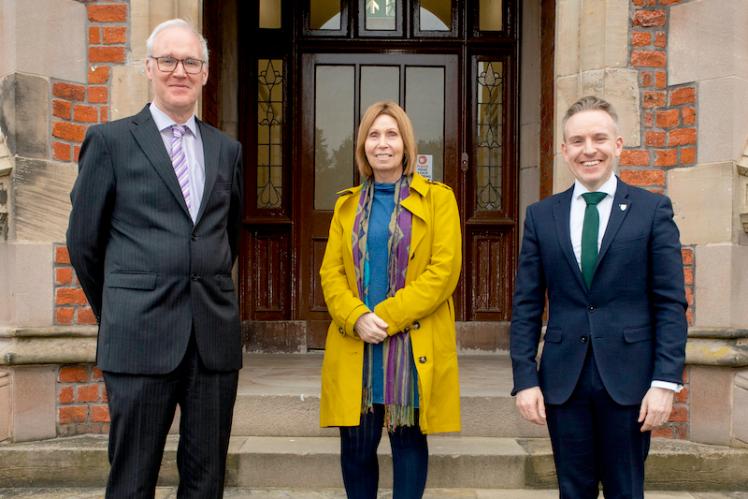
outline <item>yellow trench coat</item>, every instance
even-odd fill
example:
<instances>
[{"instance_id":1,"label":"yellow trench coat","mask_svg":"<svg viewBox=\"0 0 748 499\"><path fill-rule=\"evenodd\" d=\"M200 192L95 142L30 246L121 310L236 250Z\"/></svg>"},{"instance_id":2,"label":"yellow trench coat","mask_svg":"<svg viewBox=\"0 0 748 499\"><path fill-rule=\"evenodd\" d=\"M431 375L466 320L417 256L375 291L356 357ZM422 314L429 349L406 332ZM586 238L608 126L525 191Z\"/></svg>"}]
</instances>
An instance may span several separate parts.
<instances>
[{"instance_id":1,"label":"yellow trench coat","mask_svg":"<svg viewBox=\"0 0 748 499\"><path fill-rule=\"evenodd\" d=\"M388 334L393 335L406 329L410 331L413 355L418 375L420 427L423 433L450 432L460 431L460 403L453 295L461 269L461 241L460 224L456 201L450 188L440 183L428 181L414 173L410 188L410 194L401 204L413 214L410 253L405 287L376 306L374 312L388 324ZM358 295L352 252L352 231L361 185L341 192L335 208L326 249L320 272L323 291L327 306L333 320L328 330L322 373L320 426L357 426L360 421L364 343L353 329L358 318L369 310Z\"/></svg>"}]
</instances>

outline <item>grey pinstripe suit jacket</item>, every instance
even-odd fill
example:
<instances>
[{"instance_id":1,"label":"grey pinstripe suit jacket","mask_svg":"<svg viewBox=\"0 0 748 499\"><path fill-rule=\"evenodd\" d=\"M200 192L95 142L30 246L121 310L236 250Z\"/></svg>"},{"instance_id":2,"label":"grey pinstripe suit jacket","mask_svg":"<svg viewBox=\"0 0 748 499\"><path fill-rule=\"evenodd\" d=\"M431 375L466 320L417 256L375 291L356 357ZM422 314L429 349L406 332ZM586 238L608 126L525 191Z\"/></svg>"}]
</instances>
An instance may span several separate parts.
<instances>
[{"instance_id":1,"label":"grey pinstripe suit jacket","mask_svg":"<svg viewBox=\"0 0 748 499\"><path fill-rule=\"evenodd\" d=\"M120 373L159 374L173 371L182 359L193 330L200 357L207 368L224 372L241 368L241 341L237 302L230 273L238 252L242 195L241 145L209 125L198 121L204 149L205 167L205 190L196 222L191 219L163 141L147 106L135 116L91 127L88 131L80 153L79 174L71 194L72 206L67 236L70 258L85 293L100 323L96 363L102 370Z\"/></svg>"}]
</instances>

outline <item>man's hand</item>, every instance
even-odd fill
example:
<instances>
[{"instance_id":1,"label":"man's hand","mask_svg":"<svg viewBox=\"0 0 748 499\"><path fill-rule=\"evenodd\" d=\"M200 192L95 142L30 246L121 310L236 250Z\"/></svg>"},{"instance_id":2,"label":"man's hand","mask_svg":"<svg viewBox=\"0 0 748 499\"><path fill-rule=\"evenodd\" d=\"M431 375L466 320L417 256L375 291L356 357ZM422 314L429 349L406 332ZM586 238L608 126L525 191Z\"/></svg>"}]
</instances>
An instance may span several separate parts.
<instances>
[{"instance_id":1,"label":"man's hand","mask_svg":"<svg viewBox=\"0 0 748 499\"><path fill-rule=\"evenodd\" d=\"M674 395L673 391L665 388L651 387L647 392L642 401L638 421L643 424L641 428L641 432L649 431L661 425L667 421L671 413Z\"/></svg>"},{"instance_id":2,"label":"man's hand","mask_svg":"<svg viewBox=\"0 0 748 499\"><path fill-rule=\"evenodd\" d=\"M544 399L540 388L536 386L519 391L516 397L516 405L523 418L538 425L546 425L546 414L544 404Z\"/></svg>"},{"instance_id":3,"label":"man's hand","mask_svg":"<svg viewBox=\"0 0 748 499\"><path fill-rule=\"evenodd\" d=\"M354 329L360 338L365 342L373 344L381 343L387 336L387 332L388 324L374 313L370 312L359 317L354 326Z\"/></svg>"}]
</instances>

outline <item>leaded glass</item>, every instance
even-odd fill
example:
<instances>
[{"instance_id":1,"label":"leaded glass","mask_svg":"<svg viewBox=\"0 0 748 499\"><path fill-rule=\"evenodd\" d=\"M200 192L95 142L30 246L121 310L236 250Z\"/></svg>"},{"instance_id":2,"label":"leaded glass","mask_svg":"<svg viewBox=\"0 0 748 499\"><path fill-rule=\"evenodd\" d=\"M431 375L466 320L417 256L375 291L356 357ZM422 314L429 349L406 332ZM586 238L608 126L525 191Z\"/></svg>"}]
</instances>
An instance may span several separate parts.
<instances>
[{"instance_id":1,"label":"leaded glass","mask_svg":"<svg viewBox=\"0 0 748 499\"><path fill-rule=\"evenodd\" d=\"M281 28L281 0L260 0L259 7L259 27L265 29L277 29Z\"/></svg>"},{"instance_id":2,"label":"leaded glass","mask_svg":"<svg viewBox=\"0 0 748 499\"><path fill-rule=\"evenodd\" d=\"M283 135L282 131L284 102L284 86L283 63L282 59L258 59L258 99L257 106L258 112L257 139L257 207L261 209L269 209L280 208L282 203Z\"/></svg>"},{"instance_id":3,"label":"leaded glass","mask_svg":"<svg viewBox=\"0 0 748 499\"><path fill-rule=\"evenodd\" d=\"M476 83L477 107L476 114L477 118L475 142L476 188L476 203L478 211L492 211L499 210L501 206L502 153L503 145L502 120L503 109L503 80L502 63L498 61L478 61L478 75Z\"/></svg>"}]
</instances>

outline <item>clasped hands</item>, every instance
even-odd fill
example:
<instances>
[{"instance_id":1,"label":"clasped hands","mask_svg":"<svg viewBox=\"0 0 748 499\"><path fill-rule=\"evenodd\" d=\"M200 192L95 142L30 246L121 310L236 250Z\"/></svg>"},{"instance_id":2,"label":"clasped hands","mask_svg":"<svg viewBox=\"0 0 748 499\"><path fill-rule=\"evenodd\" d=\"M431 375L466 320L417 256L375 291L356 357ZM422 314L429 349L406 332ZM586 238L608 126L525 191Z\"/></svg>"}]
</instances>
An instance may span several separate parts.
<instances>
[{"instance_id":1,"label":"clasped hands","mask_svg":"<svg viewBox=\"0 0 748 499\"><path fill-rule=\"evenodd\" d=\"M354 325L354 329L360 338L366 343L377 344L382 342L388 336L387 332L388 324L373 312L369 312L360 316Z\"/></svg>"},{"instance_id":2,"label":"clasped hands","mask_svg":"<svg viewBox=\"0 0 748 499\"><path fill-rule=\"evenodd\" d=\"M651 387L644 396L640 408L638 422L643 423L641 427L642 432L650 431L668 421L672 408L674 393L671 389L657 387ZM537 386L518 391L516 399L516 405L523 418L538 425L546 425L546 414L544 400L541 390Z\"/></svg>"}]
</instances>

